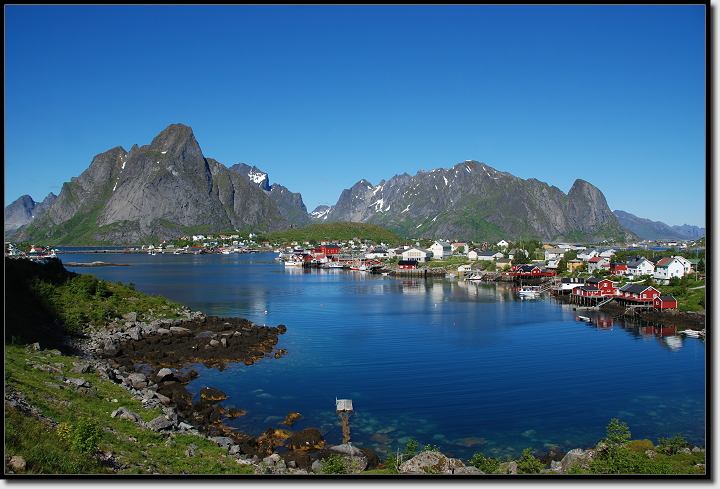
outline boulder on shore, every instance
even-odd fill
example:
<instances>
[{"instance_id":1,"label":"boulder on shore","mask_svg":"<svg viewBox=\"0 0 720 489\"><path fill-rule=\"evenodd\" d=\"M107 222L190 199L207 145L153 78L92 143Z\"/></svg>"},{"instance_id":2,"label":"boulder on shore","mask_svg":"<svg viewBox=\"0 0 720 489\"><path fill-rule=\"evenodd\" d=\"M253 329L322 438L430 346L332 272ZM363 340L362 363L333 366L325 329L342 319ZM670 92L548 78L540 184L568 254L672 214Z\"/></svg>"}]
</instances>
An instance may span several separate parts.
<instances>
[{"instance_id":1,"label":"boulder on shore","mask_svg":"<svg viewBox=\"0 0 720 489\"><path fill-rule=\"evenodd\" d=\"M397 471L402 474L453 474L455 469L466 466L463 462L457 459L450 458L440 452L426 451L418 454L411 459L402 463Z\"/></svg>"}]
</instances>

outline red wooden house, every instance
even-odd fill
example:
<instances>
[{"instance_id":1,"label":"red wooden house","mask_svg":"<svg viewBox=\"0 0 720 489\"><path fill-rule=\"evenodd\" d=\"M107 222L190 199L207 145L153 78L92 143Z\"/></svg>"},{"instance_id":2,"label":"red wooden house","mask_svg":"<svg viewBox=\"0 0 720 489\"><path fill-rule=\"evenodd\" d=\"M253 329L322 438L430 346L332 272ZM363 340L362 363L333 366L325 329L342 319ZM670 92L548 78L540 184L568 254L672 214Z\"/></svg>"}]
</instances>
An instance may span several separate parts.
<instances>
[{"instance_id":1,"label":"red wooden house","mask_svg":"<svg viewBox=\"0 0 720 489\"><path fill-rule=\"evenodd\" d=\"M413 269L417 269L418 267L418 262L415 260L402 260L398 262L398 269L402 270Z\"/></svg>"},{"instance_id":2,"label":"red wooden house","mask_svg":"<svg viewBox=\"0 0 720 489\"><path fill-rule=\"evenodd\" d=\"M612 263L609 265L609 269L611 276L620 275L627 275L629 272L628 267L626 263Z\"/></svg>"},{"instance_id":3,"label":"red wooden house","mask_svg":"<svg viewBox=\"0 0 720 489\"><path fill-rule=\"evenodd\" d=\"M618 290L615 285L612 281L607 279L593 277L586 280L585 284L598 288L601 292L601 296L614 296L618 294Z\"/></svg>"},{"instance_id":4,"label":"red wooden house","mask_svg":"<svg viewBox=\"0 0 720 489\"><path fill-rule=\"evenodd\" d=\"M674 297L670 296L661 296L657 295L653 300L653 304L656 309L677 309L677 301Z\"/></svg>"},{"instance_id":5,"label":"red wooden house","mask_svg":"<svg viewBox=\"0 0 720 489\"><path fill-rule=\"evenodd\" d=\"M339 255L341 248L337 245L324 244L317 246L314 250L314 254L321 254L327 256L335 255Z\"/></svg>"},{"instance_id":6,"label":"red wooden house","mask_svg":"<svg viewBox=\"0 0 720 489\"><path fill-rule=\"evenodd\" d=\"M558 275L556 270L542 269L536 265L522 264L512 266L512 270L506 274L508 275L524 277L533 277L554 276Z\"/></svg>"},{"instance_id":7,"label":"red wooden house","mask_svg":"<svg viewBox=\"0 0 720 489\"><path fill-rule=\"evenodd\" d=\"M619 289L618 298L628 301L639 303L652 303L656 297L660 296L660 292L658 290L651 286L639 284L627 284Z\"/></svg>"},{"instance_id":8,"label":"red wooden house","mask_svg":"<svg viewBox=\"0 0 720 489\"><path fill-rule=\"evenodd\" d=\"M577 295L584 297L602 297L602 291L596 287L591 285L583 285L585 286L580 286L573 289L572 294Z\"/></svg>"}]
</instances>

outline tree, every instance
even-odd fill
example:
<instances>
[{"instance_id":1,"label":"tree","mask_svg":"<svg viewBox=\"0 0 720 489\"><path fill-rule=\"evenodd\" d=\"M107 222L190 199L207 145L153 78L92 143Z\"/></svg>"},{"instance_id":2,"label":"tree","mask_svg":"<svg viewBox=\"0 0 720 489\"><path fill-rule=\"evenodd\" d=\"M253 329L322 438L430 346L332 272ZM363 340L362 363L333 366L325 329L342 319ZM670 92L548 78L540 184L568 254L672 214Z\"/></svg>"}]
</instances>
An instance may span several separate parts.
<instances>
[{"instance_id":1,"label":"tree","mask_svg":"<svg viewBox=\"0 0 720 489\"><path fill-rule=\"evenodd\" d=\"M631 437L631 433L626 423L620 421L614 417L606 428L606 438L600 441L612 450L620 447L624 447L629 441Z\"/></svg>"},{"instance_id":2,"label":"tree","mask_svg":"<svg viewBox=\"0 0 720 489\"><path fill-rule=\"evenodd\" d=\"M527 254L523 251L519 250L514 256L512 260L514 264L525 264L529 263L529 259Z\"/></svg>"}]
</instances>

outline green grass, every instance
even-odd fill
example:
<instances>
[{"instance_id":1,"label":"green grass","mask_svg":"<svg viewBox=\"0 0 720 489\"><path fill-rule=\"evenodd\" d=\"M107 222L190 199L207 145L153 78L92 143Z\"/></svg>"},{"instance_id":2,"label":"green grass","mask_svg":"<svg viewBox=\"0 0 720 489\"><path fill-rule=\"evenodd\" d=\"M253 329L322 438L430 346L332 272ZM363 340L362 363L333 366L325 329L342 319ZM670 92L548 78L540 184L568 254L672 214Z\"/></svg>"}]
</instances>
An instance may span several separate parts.
<instances>
[{"instance_id":1,"label":"green grass","mask_svg":"<svg viewBox=\"0 0 720 489\"><path fill-rule=\"evenodd\" d=\"M22 456L26 461L26 467L24 471L19 471L15 473L34 474L96 474L111 473L108 469L103 468L97 460L87 454L73 451L68 443L61 439L55 431L48 424L33 417L26 416L14 409L6 408L5 423L5 454L13 456Z\"/></svg>"},{"instance_id":2,"label":"green grass","mask_svg":"<svg viewBox=\"0 0 720 489\"><path fill-rule=\"evenodd\" d=\"M169 437L140 427L132 421L110 417L111 412L123 406L137 413L146 423L161 414L160 408L146 409L125 390L112 382L104 380L94 373L81 374L68 372L78 359L50 351L35 351L19 345L6 345L5 381L12 387L26 396L28 403L36 407L46 416L58 422L75 427L80 425L80 420L92 420L101 430L96 450L109 451L130 467L119 473L202 474L245 474L253 472L253 468L237 463L228 456L226 450L203 438L188 434L177 434ZM67 443L55 430L44 423L24 415L13 409L6 409L6 454L23 456L28 463L26 473L44 474L108 473L96 460ZM85 379L93 386L88 394L70 389L60 389L50 384L63 384L54 378L59 374L44 372L31 365L52 365L61 370L65 376ZM194 457L185 457L185 451L191 445L196 445Z\"/></svg>"},{"instance_id":3,"label":"green grass","mask_svg":"<svg viewBox=\"0 0 720 489\"><path fill-rule=\"evenodd\" d=\"M138 320L169 319L182 317L185 308L160 296L148 295L134 289L132 284L111 283L89 274L80 274L67 271L58 259L49 260L45 263L37 263L26 260L5 258L6 294L6 313L5 336L6 342L28 343L43 340L43 348L52 336L38 329L37 324L55 324L51 327L68 334L77 334L86 327L101 328L108 322L130 312L137 312Z\"/></svg>"}]
</instances>

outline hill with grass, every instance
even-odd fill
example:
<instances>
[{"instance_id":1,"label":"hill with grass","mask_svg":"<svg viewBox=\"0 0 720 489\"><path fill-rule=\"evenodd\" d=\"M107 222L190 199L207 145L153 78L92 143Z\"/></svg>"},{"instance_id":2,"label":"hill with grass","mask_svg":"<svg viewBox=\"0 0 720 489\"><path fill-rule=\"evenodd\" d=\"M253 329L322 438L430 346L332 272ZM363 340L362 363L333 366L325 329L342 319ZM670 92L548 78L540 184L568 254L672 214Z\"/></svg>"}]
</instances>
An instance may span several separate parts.
<instances>
[{"instance_id":1,"label":"hill with grass","mask_svg":"<svg viewBox=\"0 0 720 489\"><path fill-rule=\"evenodd\" d=\"M377 244L384 243L391 246L396 246L407 241L392 232L378 225L358 222L331 222L333 223L313 224L300 228L263 234L260 239L275 243L292 243L292 242L317 244L323 241L345 241L358 240L363 243L369 241Z\"/></svg>"}]
</instances>

